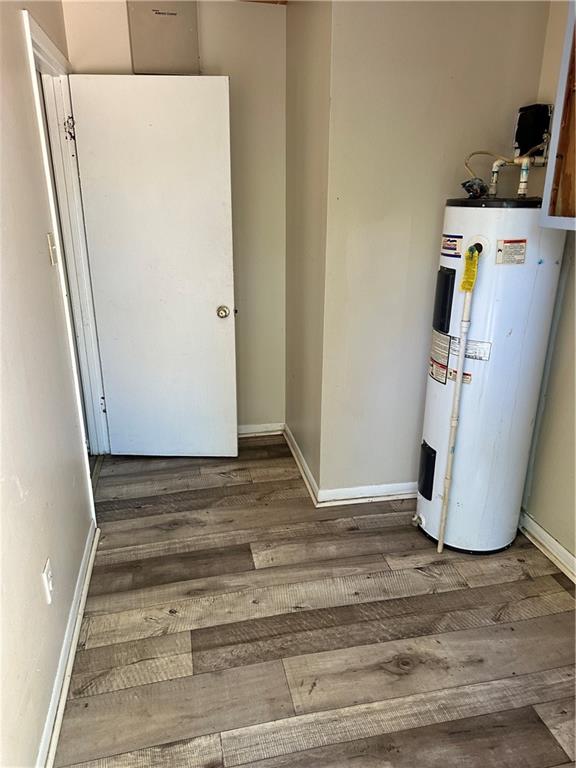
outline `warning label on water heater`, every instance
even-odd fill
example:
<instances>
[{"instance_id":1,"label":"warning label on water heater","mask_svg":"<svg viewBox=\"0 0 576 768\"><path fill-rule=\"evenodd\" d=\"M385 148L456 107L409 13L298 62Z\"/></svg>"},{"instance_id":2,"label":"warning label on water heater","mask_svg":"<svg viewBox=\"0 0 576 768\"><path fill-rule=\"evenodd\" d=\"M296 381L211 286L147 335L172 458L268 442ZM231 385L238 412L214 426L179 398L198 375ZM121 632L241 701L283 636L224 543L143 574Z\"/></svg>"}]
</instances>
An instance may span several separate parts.
<instances>
[{"instance_id":1,"label":"warning label on water heater","mask_svg":"<svg viewBox=\"0 0 576 768\"><path fill-rule=\"evenodd\" d=\"M496 264L522 264L525 262L527 243L527 239L511 239L507 240L497 240Z\"/></svg>"},{"instance_id":2,"label":"warning label on water heater","mask_svg":"<svg viewBox=\"0 0 576 768\"><path fill-rule=\"evenodd\" d=\"M432 359L430 359L429 372L430 377L436 381L442 384L446 384L448 372L448 368L436 362Z\"/></svg>"},{"instance_id":3,"label":"warning label on water heater","mask_svg":"<svg viewBox=\"0 0 576 768\"><path fill-rule=\"evenodd\" d=\"M478 341L467 339L465 357L474 360L487 361L489 360L492 346L490 342ZM457 357L460 352L460 338L452 336L451 339L450 354Z\"/></svg>"},{"instance_id":4,"label":"warning label on water heater","mask_svg":"<svg viewBox=\"0 0 576 768\"><path fill-rule=\"evenodd\" d=\"M448 373L448 363L450 352L451 339L450 335L439 332L434 329L432 333L429 374L432 378L442 384L446 384Z\"/></svg>"},{"instance_id":5,"label":"warning label on water heater","mask_svg":"<svg viewBox=\"0 0 576 768\"><path fill-rule=\"evenodd\" d=\"M448 379L455 382L457 375L457 370L452 368L448 369ZM464 372L463 375L462 380L464 384L470 384L472 380L472 374L468 372Z\"/></svg>"}]
</instances>

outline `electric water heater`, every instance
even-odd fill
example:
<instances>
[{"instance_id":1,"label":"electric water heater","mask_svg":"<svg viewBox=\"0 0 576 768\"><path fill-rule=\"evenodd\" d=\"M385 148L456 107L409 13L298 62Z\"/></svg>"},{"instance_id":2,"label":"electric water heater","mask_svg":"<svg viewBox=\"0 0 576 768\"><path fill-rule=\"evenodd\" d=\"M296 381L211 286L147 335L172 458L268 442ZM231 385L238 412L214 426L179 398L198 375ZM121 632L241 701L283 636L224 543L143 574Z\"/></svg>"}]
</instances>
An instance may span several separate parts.
<instances>
[{"instance_id":1,"label":"electric water heater","mask_svg":"<svg viewBox=\"0 0 576 768\"><path fill-rule=\"evenodd\" d=\"M540 198L490 198L447 200L435 294L425 414L418 483L417 519L422 530L432 538L458 550L489 553L508 547L516 536L526 472L562 256L565 233L539 227ZM458 405L457 432L454 426L454 396L456 386ZM462 335L466 340L463 356L459 353ZM464 361L462 376L458 375L460 359ZM468 326L461 321L469 309Z\"/></svg>"}]
</instances>

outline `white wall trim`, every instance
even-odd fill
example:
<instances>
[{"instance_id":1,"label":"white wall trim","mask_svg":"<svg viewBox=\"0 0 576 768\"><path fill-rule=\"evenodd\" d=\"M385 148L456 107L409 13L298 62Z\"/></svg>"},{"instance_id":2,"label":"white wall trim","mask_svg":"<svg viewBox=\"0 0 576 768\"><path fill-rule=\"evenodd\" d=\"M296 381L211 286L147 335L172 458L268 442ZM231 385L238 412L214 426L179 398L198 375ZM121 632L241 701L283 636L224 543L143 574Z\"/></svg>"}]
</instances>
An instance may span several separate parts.
<instances>
[{"instance_id":1,"label":"white wall trim","mask_svg":"<svg viewBox=\"0 0 576 768\"><path fill-rule=\"evenodd\" d=\"M560 136L560 129L563 117L565 97L576 18L576 11L573 3L569 3L562 58L559 73L549 150L549 160L546 173L540 217L540 226L544 227L569 230L576 230L576 222L575 218L550 215L549 211L556 166L555 160Z\"/></svg>"},{"instance_id":2,"label":"white wall trim","mask_svg":"<svg viewBox=\"0 0 576 768\"><path fill-rule=\"evenodd\" d=\"M527 513L523 512L520 519L520 529L555 565L573 581L576 583L576 557L572 554Z\"/></svg>"},{"instance_id":3,"label":"white wall trim","mask_svg":"<svg viewBox=\"0 0 576 768\"><path fill-rule=\"evenodd\" d=\"M30 42L32 55L37 66L40 72L54 75L67 74L72 71L71 66L67 59L31 15L26 11L22 11L27 36Z\"/></svg>"},{"instance_id":4,"label":"white wall trim","mask_svg":"<svg viewBox=\"0 0 576 768\"><path fill-rule=\"evenodd\" d=\"M36 768L50 768L53 764L71 677L73 664L77 646L88 589L101 529L91 526L87 537L71 606L56 674L50 703L36 761Z\"/></svg>"},{"instance_id":5,"label":"white wall trim","mask_svg":"<svg viewBox=\"0 0 576 768\"><path fill-rule=\"evenodd\" d=\"M79 371L77 363L71 309L67 297L66 276L64 270L64 255L60 229L58 210L52 171L52 164L42 98L37 77L37 70L42 73L58 77L65 75L72 69L64 56L27 11L23 10L22 15L26 50L40 146L54 240L56 246L58 278L62 298L66 330L66 338L72 370L76 408L82 444L87 445ZM96 517L93 497L91 490L90 470L87 450L83 450L85 478L84 479L89 497L90 510L95 527Z\"/></svg>"},{"instance_id":6,"label":"white wall trim","mask_svg":"<svg viewBox=\"0 0 576 768\"><path fill-rule=\"evenodd\" d=\"M376 502L383 500L394 500L410 498L415 498L417 494L417 482L396 483L342 488L320 489L290 428L287 424L284 429L284 435L312 499L316 507Z\"/></svg>"},{"instance_id":7,"label":"white wall trim","mask_svg":"<svg viewBox=\"0 0 576 768\"><path fill-rule=\"evenodd\" d=\"M73 114L68 76L42 75L47 126L50 142L54 183L57 193L64 256L66 261L67 285L76 341L77 362L79 367L90 452L94 454L105 454L110 452L107 416L102 408L104 389L94 306L80 184L78 161L75 139L64 131L65 121Z\"/></svg>"},{"instance_id":8,"label":"white wall trim","mask_svg":"<svg viewBox=\"0 0 576 768\"><path fill-rule=\"evenodd\" d=\"M410 498L415 498L417 494L417 482L379 484L379 485L358 486L346 488L320 489L318 493L318 501L320 505L327 504L365 503L386 500L394 500Z\"/></svg>"},{"instance_id":9,"label":"white wall trim","mask_svg":"<svg viewBox=\"0 0 576 768\"><path fill-rule=\"evenodd\" d=\"M289 426L285 424L284 431L284 436L292 453L294 459L301 474L308 491L315 506L318 506L318 495L319 489L316 481L307 463Z\"/></svg>"},{"instance_id":10,"label":"white wall trim","mask_svg":"<svg viewBox=\"0 0 576 768\"><path fill-rule=\"evenodd\" d=\"M240 425L238 427L238 436L254 436L274 434L283 434L285 426L283 422L278 423L254 424Z\"/></svg>"}]
</instances>

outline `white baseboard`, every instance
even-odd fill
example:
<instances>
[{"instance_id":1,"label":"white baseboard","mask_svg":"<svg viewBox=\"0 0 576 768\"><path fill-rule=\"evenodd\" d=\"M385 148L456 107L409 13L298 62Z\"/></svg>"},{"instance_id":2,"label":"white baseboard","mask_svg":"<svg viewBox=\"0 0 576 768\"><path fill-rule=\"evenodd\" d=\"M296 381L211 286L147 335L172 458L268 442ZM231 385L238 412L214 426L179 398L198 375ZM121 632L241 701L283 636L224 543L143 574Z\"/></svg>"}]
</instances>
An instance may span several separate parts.
<instances>
[{"instance_id":1,"label":"white baseboard","mask_svg":"<svg viewBox=\"0 0 576 768\"><path fill-rule=\"evenodd\" d=\"M282 434L285 426L284 423L269 423L265 424L258 424L238 425L238 436L255 436L271 434Z\"/></svg>"},{"instance_id":2,"label":"white baseboard","mask_svg":"<svg viewBox=\"0 0 576 768\"><path fill-rule=\"evenodd\" d=\"M576 583L576 557L571 553L545 530L545 529L525 512L521 516L519 526L522 532L564 573L573 581Z\"/></svg>"},{"instance_id":3,"label":"white baseboard","mask_svg":"<svg viewBox=\"0 0 576 768\"><path fill-rule=\"evenodd\" d=\"M320 505L337 504L368 503L383 500L394 500L410 498L415 498L417 494L417 482L407 482L405 483L395 483L353 487L345 488L323 489L319 490L318 495L318 501Z\"/></svg>"},{"instance_id":4,"label":"white baseboard","mask_svg":"<svg viewBox=\"0 0 576 768\"><path fill-rule=\"evenodd\" d=\"M374 502L382 500L393 500L409 498L415 498L417 493L417 483L413 482L351 487L347 488L320 489L299 447L295 438L287 424L284 430L284 435L289 446L313 501L316 507Z\"/></svg>"},{"instance_id":5,"label":"white baseboard","mask_svg":"<svg viewBox=\"0 0 576 768\"><path fill-rule=\"evenodd\" d=\"M284 436L292 453L294 459L301 474L308 491L315 506L318 506L318 497L319 489L316 481L305 459L289 426L285 424L284 431Z\"/></svg>"},{"instance_id":6,"label":"white baseboard","mask_svg":"<svg viewBox=\"0 0 576 768\"><path fill-rule=\"evenodd\" d=\"M92 526L86 540L85 547L79 571L60 656L51 699L36 762L36 768L51 768L54 759L68 692L79 633L97 546L100 533L100 529Z\"/></svg>"}]
</instances>

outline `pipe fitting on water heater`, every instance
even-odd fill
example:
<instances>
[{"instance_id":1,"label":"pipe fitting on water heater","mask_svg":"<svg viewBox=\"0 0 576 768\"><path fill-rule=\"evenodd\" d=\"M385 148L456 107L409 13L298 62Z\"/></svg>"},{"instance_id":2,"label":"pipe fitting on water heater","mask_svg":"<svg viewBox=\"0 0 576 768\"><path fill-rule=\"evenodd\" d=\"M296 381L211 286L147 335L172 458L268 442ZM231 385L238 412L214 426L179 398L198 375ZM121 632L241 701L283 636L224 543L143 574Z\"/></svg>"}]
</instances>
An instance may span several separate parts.
<instances>
[{"instance_id":1,"label":"pipe fitting on water heater","mask_svg":"<svg viewBox=\"0 0 576 768\"><path fill-rule=\"evenodd\" d=\"M470 199L497 198L499 177L502 169L511 166L520 166L520 176L517 197L522 198L527 196L529 174L532 166L544 166L547 161L553 105L543 104L534 104L520 108L518 113L514 141L514 157L508 157L489 150L477 150L469 154L463 164L471 177L461 184ZM476 175L470 164L473 157L486 156L494 158L491 170L490 183L486 184L483 179Z\"/></svg>"}]
</instances>

